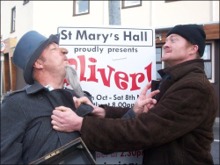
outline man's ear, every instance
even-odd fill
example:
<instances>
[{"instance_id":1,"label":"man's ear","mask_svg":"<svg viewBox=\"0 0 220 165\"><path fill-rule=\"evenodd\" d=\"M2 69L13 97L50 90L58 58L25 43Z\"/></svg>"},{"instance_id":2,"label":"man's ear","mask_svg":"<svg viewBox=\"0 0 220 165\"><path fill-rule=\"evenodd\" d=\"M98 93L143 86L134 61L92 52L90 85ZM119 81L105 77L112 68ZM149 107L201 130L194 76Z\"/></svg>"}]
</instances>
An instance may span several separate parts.
<instances>
[{"instance_id":1,"label":"man's ear","mask_svg":"<svg viewBox=\"0 0 220 165\"><path fill-rule=\"evenodd\" d=\"M191 45L189 48L189 54L192 55L198 54L198 45Z\"/></svg>"},{"instance_id":2,"label":"man's ear","mask_svg":"<svg viewBox=\"0 0 220 165\"><path fill-rule=\"evenodd\" d=\"M198 49L199 49L198 45L193 45L192 49L193 53L194 54L198 53Z\"/></svg>"},{"instance_id":3,"label":"man's ear","mask_svg":"<svg viewBox=\"0 0 220 165\"><path fill-rule=\"evenodd\" d=\"M34 64L33 67L38 69L42 69L43 67L43 61L41 59L37 59Z\"/></svg>"}]
</instances>

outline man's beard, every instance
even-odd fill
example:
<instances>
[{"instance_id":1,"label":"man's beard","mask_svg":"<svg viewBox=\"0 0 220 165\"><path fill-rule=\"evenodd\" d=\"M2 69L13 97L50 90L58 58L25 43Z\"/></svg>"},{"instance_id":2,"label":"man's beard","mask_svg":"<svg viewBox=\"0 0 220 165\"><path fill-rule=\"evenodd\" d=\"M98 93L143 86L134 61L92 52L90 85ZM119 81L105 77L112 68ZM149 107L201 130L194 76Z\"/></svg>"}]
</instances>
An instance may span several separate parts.
<instances>
[{"instance_id":1,"label":"man's beard","mask_svg":"<svg viewBox=\"0 0 220 165\"><path fill-rule=\"evenodd\" d=\"M66 67L66 77L67 81L70 85L71 87L79 97L84 96L84 93L81 87L80 82L78 78L76 70L75 70L72 66L68 65Z\"/></svg>"}]
</instances>

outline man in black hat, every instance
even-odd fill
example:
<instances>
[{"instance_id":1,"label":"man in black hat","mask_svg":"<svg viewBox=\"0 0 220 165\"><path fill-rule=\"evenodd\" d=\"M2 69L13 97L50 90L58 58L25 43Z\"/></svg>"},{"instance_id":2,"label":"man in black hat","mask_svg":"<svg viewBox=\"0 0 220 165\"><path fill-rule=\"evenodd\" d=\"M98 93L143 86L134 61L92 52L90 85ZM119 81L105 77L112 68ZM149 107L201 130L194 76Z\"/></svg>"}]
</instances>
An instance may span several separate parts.
<instances>
[{"instance_id":1,"label":"man in black hat","mask_svg":"<svg viewBox=\"0 0 220 165\"><path fill-rule=\"evenodd\" d=\"M78 116L73 112L66 111L62 113L63 107L59 107L53 111L52 120L53 128L57 130L66 132L77 131L81 131L81 136L88 148L105 153L139 150L143 150L143 164L152 165L172 165L213 164L212 156L210 152L213 139L213 133L212 129L216 115L217 109L217 98L213 88L206 76L204 69L204 62L201 58L204 52L206 36L202 26L194 24L189 24L185 25L177 25L168 32L165 43L163 47L163 54L162 59L166 64L166 68L158 71L162 78L159 85L160 93L156 95L157 103L148 113L141 113L131 120L124 120L119 118L123 115L123 109L118 107L116 112L116 108L103 105L99 107L93 105L94 111L100 117L96 117L87 116L83 118ZM79 104L82 102L92 105L87 98L74 99Z\"/></svg>"},{"instance_id":2,"label":"man in black hat","mask_svg":"<svg viewBox=\"0 0 220 165\"><path fill-rule=\"evenodd\" d=\"M81 106L76 109L73 100L73 96L78 97L84 95L89 96L83 93L78 82L72 79L76 78L76 72L75 72L69 68L66 54L68 53L66 49L59 47L59 35L52 35L48 38L35 31L30 31L23 35L16 46L13 56L13 61L15 65L22 69L25 82L28 84L25 88L11 93L5 97L2 103L1 110L1 164L27 164L45 155L63 145L80 136L78 131L67 133L57 131L52 128L51 121L52 110L60 106L65 106L68 110L75 111L80 116L84 116L92 112L93 108L85 105ZM74 90L68 88L64 88L64 80L66 76L72 86ZM154 104L155 100L148 97L146 101L137 105L141 107L146 103L153 101L152 104ZM143 96L143 101L145 101L146 96ZM71 80L71 74L74 75ZM83 162L79 162L80 165Z\"/></svg>"}]
</instances>

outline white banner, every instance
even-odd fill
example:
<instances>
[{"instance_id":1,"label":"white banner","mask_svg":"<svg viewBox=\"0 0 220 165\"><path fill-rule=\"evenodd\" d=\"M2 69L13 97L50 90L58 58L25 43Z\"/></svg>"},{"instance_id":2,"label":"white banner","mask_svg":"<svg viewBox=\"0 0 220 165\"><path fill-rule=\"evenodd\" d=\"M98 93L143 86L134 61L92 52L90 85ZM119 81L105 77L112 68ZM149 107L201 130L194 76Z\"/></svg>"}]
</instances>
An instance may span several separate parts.
<instances>
[{"instance_id":1,"label":"white banner","mask_svg":"<svg viewBox=\"0 0 220 165\"><path fill-rule=\"evenodd\" d=\"M156 77L156 62L155 33L153 28L127 28L110 26L108 27L58 27L58 32L60 35L60 46L68 48L68 58L70 63L77 71L83 90L88 91L93 97L94 105L107 104L111 106L132 107L140 92L146 84ZM135 163L140 164L142 161L142 151L135 151L131 152L127 152L115 153L107 155L97 153L96 158L97 164L126 164Z\"/></svg>"}]
</instances>

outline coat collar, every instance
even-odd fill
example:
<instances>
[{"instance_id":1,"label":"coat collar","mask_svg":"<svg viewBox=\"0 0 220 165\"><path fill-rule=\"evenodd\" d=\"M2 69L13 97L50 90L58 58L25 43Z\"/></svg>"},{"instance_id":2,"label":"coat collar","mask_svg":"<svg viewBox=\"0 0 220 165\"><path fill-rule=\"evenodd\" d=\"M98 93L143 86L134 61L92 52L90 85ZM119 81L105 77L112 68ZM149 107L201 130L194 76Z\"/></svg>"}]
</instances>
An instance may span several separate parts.
<instances>
[{"instance_id":1,"label":"coat collar","mask_svg":"<svg viewBox=\"0 0 220 165\"><path fill-rule=\"evenodd\" d=\"M162 78L167 75L169 75L171 79L176 80L182 77L190 72L197 70L197 72L204 73L204 63L203 59L194 59L196 60L192 60L184 62L180 64L176 65L172 67L169 67L164 69L158 70L158 72Z\"/></svg>"},{"instance_id":2,"label":"coat collar","mask_svg":"<svg viewBox=\"0 0 220 165\"><path fill-rule=\"evenodd\" d=\"M35 81L33 85L29 85L25 87L26 93L28 94L32 94L37 93L37 92L42 90L46 90L46 88L39 83Z\"/></svg>"}]
</instances>

